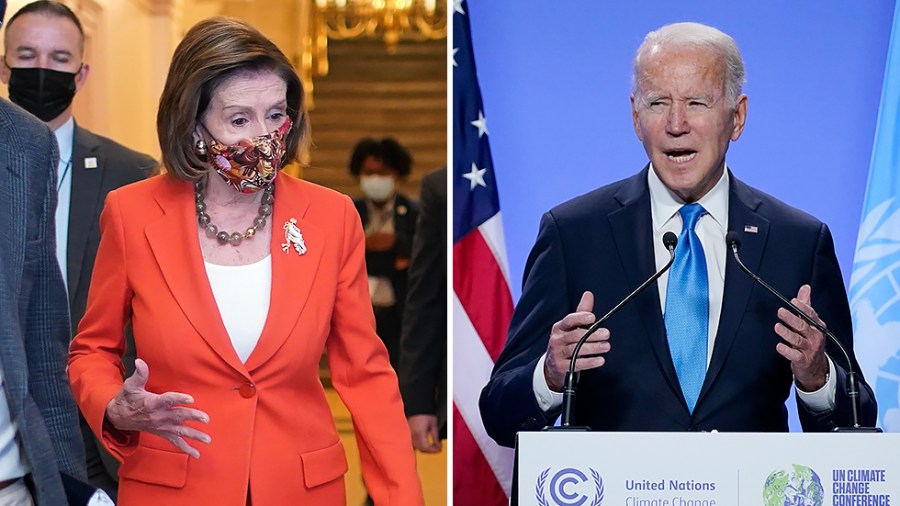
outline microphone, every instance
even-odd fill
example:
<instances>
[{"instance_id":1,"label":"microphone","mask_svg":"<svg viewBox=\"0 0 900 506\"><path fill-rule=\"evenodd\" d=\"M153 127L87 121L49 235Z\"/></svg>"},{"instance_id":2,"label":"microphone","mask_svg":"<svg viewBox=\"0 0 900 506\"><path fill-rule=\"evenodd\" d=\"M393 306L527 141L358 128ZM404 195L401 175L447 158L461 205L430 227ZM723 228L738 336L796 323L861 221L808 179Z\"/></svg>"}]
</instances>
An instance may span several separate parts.
<instances>
[{"instance_id":1,"label":"microphone","mask_svg":"<svg viewBox=\"0 0 900 506\"><path fill-rule=\"evenodd\" d=\"M817 321L812 318L745 266L738 254L741 242L738 232L730 231L726 235L726 243L730 248L737 263L741 270L749 276L757 283L779 299L791 312L819 331L829 339L831 343L835 345L844 358L847 366L847 394L850 400L851 408L851 418L853 426L849 428L835 427L834 432L850 432L854 431L871 432L883 432L878 428L860 426L859 420L860 398L858 380L849 354L843 345L833 333Z\"/></svg>"},{"instance_id":2,"label":"microphone","mask_svg":"<svg viewBox=\"0 0 900 506\"><path fill-rule=\"evenodd\" d=\"M564 381L561 427L547 427L543 430L551 431L556 430L569 430L586 431L591 429L585 426L577 427L571 425L574 398L577 385L575 367L577 358L582 347L591 335L601 328L606 321L623 307L631 301L670 268L674 260L674 253L678 240L677 236L672 232L666 232L661 240L671 256L668 263L638 287L602 317L590 326L575 346Z\"/></svg>"}]
</instances>

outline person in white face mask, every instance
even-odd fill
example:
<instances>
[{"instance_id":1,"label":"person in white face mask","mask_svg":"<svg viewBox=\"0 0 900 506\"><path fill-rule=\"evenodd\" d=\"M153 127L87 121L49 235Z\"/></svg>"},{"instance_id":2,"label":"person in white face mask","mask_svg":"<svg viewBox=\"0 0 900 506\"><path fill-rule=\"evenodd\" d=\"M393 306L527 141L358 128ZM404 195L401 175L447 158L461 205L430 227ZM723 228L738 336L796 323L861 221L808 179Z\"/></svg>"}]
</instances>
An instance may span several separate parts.
<instances>
[{"instance_id":1,"label":"person in white face mask","mask_svg":"<svg viewBox=\"0 0 900 506\"><path fill-rule=\"evenodd\" d=\"M366 138L356 144L349 163L350 173L359 178L363 196L353 199L364 226L366 238L366 260L371 298L376 318L376 330L387 348L392 367L397 370L403 309L406 293L408 267L412 249L412 240L418 213L417 203L396 190L398 182L410 174L413 159L408 150L391 137L378 140Z\"/></svg>"}]
</instances>

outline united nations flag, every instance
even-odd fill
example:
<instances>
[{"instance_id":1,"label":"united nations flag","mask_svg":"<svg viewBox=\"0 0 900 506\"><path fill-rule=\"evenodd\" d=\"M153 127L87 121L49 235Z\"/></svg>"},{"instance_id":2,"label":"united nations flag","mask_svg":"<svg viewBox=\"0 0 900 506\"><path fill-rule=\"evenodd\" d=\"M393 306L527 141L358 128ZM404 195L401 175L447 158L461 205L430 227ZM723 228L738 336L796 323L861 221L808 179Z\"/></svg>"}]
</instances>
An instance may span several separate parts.
<instances>
[{"instance_id":1,"label":"united nations flag","mask_svg":"<svg viewBox=\"0 0 900 506\"><path fill-rule=\"evenodd\" d=\"M895 10L877 126L850 286L850 301L853 318L856 354L868 382L874 386L879 409L878 424L888 432L900 432L900 0Z\"/></svg>"}]
</instances>

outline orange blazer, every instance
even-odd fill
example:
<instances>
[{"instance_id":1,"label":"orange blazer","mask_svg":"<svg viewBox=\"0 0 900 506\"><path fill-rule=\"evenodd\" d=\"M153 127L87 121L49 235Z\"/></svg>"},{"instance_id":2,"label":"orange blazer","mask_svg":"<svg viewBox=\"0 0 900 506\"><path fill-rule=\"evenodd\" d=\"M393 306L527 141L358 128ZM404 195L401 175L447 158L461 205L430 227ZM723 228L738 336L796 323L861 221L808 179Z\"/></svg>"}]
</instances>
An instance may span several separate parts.
<instances>
[{"instance_id":1,"label":"orange blazer","mask_svg":"<svg viewBox=\"0 0 900 506\"><path fill-rule=\"evenodd\" d=\"M202 504L245 506L248 486L254 505L345 505L343 476L349 467L317 372L323 350L327 351L333 385L352 414L366 485L377 505L421 505L423 501L409 431L404 415L395 372L391 369L385 348L376 335L364 260L364 237L359 218L349 197L281 173L276 180L274 210L271 220L272 292L268 317L258 343L245 364L239 360L223 324L208 281L200 248L192 185L164 175L123 187L109 194L101 219L102 235L85 315L71 347L68 373L75 397L88 423L110 451L121 460L119 501L123 506ZM211 423L195 425L212 436L210 445L187 440L200 451L200 459L191 458L160 437L140 431L120 439L103 430L105 408L123 384L121 360L125 345L124 326L131 321L138 356L149 364L148 392L176 391L193 395L195 407L209 413ZM294 217L309 250L301 256L291 247L285 254L283 225Z\"/></svg>"}]
</instances>

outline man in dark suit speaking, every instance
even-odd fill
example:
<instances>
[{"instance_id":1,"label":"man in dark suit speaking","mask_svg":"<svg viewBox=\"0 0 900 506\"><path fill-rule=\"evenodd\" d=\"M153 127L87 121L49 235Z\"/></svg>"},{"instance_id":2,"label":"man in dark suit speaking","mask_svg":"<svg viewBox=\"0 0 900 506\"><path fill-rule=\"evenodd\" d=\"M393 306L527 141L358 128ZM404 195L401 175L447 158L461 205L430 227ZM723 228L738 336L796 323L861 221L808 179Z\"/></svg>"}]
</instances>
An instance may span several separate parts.
<instances>
[{"instance_id":1,"label":"man in dark suit speaking","mask_svg":"<svg viewBox=\"0 0 900 506\"><path fill-rule=\"evenodd\" d=\"M782 293L797 294L793 302L814 318L818 318L852 350L852 329L847 299L830 232L825 224L739 181L724 161L729 144L741 136L747 115L743 61L733 38L714 28L695 23L677 23L649 33L635 55L632 98L633 126L651 162L640 173L564 203L544 215L536 243L526 263L523 292L511 321L508 340L479 402L486 431L501 445L513 446L517 431L539 429L554 422L560 412L564 376L575 345L597 313L604 314L670 259L661 237L668 231L679 236L673 267L590 338L580 352L576 370L581 371L573 422L597 430L676 431L688 430L788 431L786 406L792 382L796 385L800 421L805 431L818 431L851 424L845 362L833 351L821 333L781 307L776 299L740 271L724 240L728 230L740 233L742 261ZM874 425L876 410L871 389L861 381L861 422Z\"/></svg>"}]
</instances>

